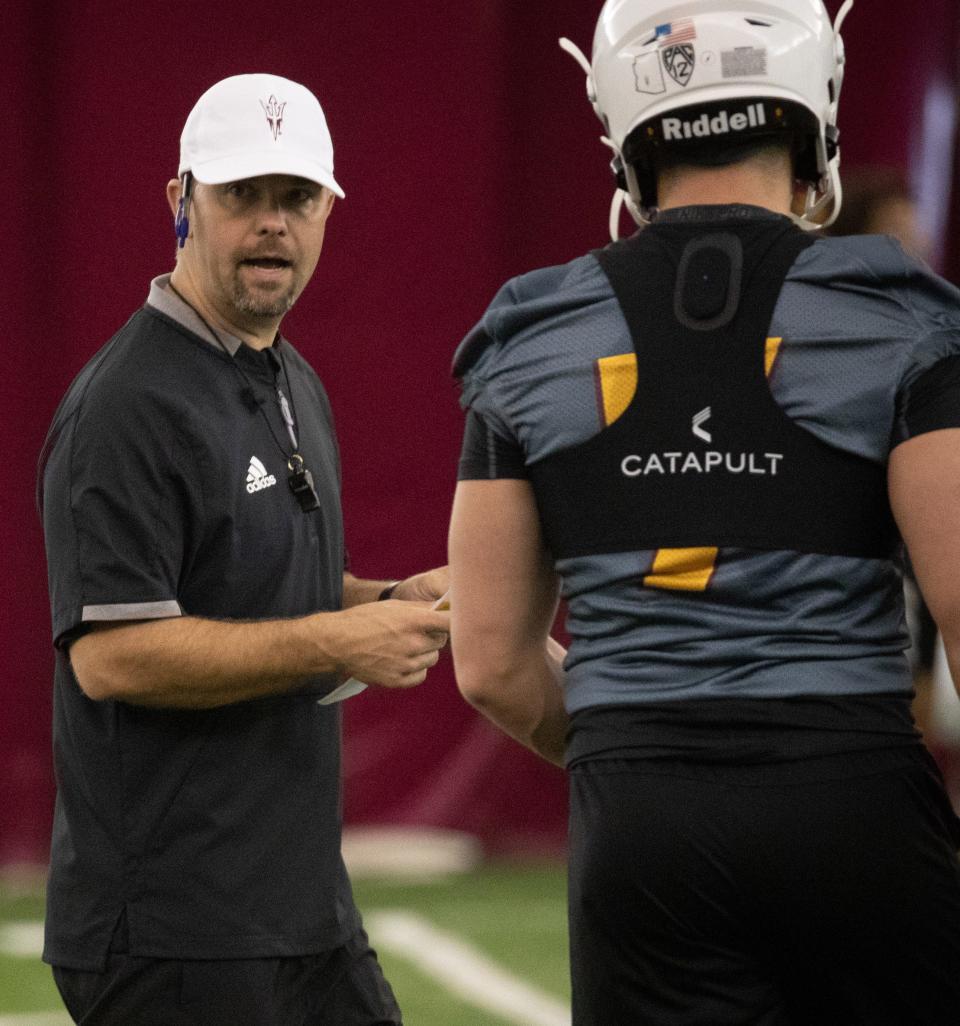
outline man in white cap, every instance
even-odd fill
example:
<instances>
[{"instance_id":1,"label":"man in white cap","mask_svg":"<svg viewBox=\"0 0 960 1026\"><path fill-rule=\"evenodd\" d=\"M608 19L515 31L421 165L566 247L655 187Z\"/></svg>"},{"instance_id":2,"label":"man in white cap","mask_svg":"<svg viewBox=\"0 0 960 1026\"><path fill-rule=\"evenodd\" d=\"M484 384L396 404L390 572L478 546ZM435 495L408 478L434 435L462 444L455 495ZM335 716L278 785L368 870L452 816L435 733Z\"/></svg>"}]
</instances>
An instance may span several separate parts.
<instances>
[{"instance_id":1,"label":"man in white cap","mask_svg":"<svg viewBox=\"0 0 960 1026\"><path fill-rule=\"evenodd\" d=\"M55 647L54 730L58 793L51 855L45 952L72 1018L88 1026L196 1024L200 1026L370 1026L401 1023L400 1012L363 931L340 854L339 705L326 700L345 676L398 689L420 683L447 639L447 614L429 608L445 589L446 570L429 571L398 582L358 580L347 571L339 496L339 462L329 405L320 380L277 329L313 273L338 185L325 118L317 99L300 84L271 75L242 75L223 80L202 95L183 128L179 176L167 185L179 245L175 271L153 281L146 304L83 369L57 411L44 451L41 480Z\"/></svg>"}]
</instances>

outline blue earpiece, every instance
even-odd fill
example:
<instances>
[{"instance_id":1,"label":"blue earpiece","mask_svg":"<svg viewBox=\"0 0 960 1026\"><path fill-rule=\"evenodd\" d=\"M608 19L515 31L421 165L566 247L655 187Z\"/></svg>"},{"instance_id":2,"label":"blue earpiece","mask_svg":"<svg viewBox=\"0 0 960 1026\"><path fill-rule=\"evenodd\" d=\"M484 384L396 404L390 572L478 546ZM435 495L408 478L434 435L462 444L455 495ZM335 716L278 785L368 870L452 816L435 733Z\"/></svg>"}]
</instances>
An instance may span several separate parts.
<instances>
[{"instance_id":1,"label":"blue earpiece","mask_svg":"<svg viewBox=\"0 0 960 1026\"><path fill-rule=\"evenodd\" d=\"M175 219L175 231L178 241L178 248L182 249L184 245L189 232L189 220L184 214L184 201L182 197L179 202L178 212Z\"/></svg>"},{"instance_id":2,"label":"blue earpiece","mask_svg":"<svg viewBox=\"0 0 960 1026\"><path fill-rule=\"evenodd\" d=\"M187 214L189 207L190 191L192 182L192 178L189 172L184 173L181 191L181 195L175 220L175 233L178 240L178 248L183 249L189 233L189 220Z\"/></svg>"}]
</instances>

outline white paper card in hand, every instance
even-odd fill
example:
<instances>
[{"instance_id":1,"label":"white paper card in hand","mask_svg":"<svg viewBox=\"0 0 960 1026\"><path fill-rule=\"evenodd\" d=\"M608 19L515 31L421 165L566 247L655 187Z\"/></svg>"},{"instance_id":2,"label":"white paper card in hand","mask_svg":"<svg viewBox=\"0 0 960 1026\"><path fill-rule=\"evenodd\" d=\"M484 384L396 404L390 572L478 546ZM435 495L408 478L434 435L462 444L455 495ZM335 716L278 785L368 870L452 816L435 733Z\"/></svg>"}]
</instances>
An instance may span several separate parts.
<instances>
[{"instance_id":1,"label":"white paper card in hand","mask_svg":"<svg viewBox=\"0 0 960 1026\"><path fill-rule=\"evenodd\" d=\"M367 688L367 684L352 677L318 700L318 704L329 705L357 695ZM434 604L431 608L435 610L450 610L448 593L444 593Z\"/></svg>"}]
</instances>

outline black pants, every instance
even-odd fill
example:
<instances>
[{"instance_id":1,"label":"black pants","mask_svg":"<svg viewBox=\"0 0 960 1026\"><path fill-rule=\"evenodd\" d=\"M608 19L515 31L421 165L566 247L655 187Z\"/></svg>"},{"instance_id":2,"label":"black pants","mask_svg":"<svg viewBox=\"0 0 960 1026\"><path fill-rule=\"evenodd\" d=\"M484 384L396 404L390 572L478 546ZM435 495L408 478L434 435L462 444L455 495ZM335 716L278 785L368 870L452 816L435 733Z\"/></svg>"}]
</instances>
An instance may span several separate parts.
<instances>
[{"instance_id":1,"label":"black pants","mask_svg":"<svg viewBox=\"0 0 960 1026\"><path fill-rule=\"evenodd\" d=\"M898 756L901 766L862 754L814 760L799 767L666 766L627 760L585 762L571 770L571 842L569 890L574 1026L941 1026L960 1022L960 874L958 824L932 762L921 756Z\"/></svg>"},{"instance_id":2,"label":"black pants","mask_svg":"<svg viewBox=\"0 0 960 1026\"><path fill-rule=\"evenodd\" d=\"M213 961L178 961L134 957L125 953L111 952L104 974L53 967L54 977L70 1016L81 1026L401 1026L401 1013L363 931L342 947L322 954L291 958L253 959Z\"/></svg>"}]
</instances>

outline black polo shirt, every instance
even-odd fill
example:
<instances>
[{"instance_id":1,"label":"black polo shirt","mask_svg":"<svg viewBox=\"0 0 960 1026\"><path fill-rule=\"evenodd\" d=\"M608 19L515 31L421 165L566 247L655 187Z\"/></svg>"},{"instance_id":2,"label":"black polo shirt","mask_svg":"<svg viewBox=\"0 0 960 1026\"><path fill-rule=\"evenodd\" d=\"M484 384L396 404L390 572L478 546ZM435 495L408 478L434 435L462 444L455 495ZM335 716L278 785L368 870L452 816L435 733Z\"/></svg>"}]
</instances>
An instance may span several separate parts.
<instances>
[{"instance_id":1,"label":"black polo shirt","mask_svg":"<svg viewBox=\"0 0 960 1026\"><path fill-rule=\"evenodd\" d=\"M58 791L50 865L45 961L81 969L102 969L114 926L125 910L133 955L184 958L276 957L316 952L338 945L356 929L357 919L340 854L340 707L318 705L316 698L335 682L319 677L294 694L199 711L145 708L118 701L92 702L80 691L68 661L69 642L93 622L186 615L233 620L287 618L341 607L344 560L337 447L327 398L319 379L288 342L278 339L272 357L227 338L219 345L157 279L148 302L76 378L54 419L44 473L44 518L57 663L54 692L54 751ZM277 399L276 355L282 356L281 388L293 403L301 451L314 479L321 507L305 514L288 486L289 439Z\"/></svg>"}]
</instances>

